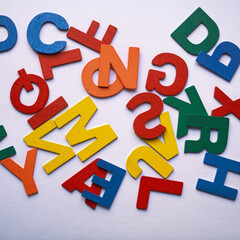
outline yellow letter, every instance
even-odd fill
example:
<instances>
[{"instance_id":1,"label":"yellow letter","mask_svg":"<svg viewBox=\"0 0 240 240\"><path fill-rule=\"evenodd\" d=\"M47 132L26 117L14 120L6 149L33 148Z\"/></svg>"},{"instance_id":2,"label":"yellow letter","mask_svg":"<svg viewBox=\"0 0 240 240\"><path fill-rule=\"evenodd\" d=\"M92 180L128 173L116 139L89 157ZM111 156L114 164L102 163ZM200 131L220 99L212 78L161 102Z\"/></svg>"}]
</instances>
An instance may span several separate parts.
<instances>
[{"instance_id":1,"label":"yellow letter","mask_svg":"<svg viewBox=\"0 0 240 240\"><path fill-rule=\"evenodd\" d=\"M166 129L163 134L164 139L165 143L164 143L160 140L158 138L152 139L141 139L143 140L148 144L156 151L160 154L166 159L168 160L172 158L178 154L178 149L175 136L173 130L170 117L169 114L169 112L165 112L160 115L160 121L163 126L167 128Z\"/></svg>"},{"instance_id":2,"label":"yellow letter","mask_svg":"<svg viewBox=\"0 0 240 240\"><path fill-rule=\"evenodd\" d=\"M67 134L66 137L67 140L71 146L81 143L87 140L95 138L96 140L80 151L77 154L81 161L85 161L94 154L110 143L118 137L113 130L110 125L106 125L88 130L85 127L91 118L97 110L96 106L89 96L88 96L56 118L55 122L59 129L80 115L80 118Z\"/></svg>"},{"instance_id":3,"label":"yellow letter","mask_svg":"<svg viewBox=\"0 0 240 240\"><path fill-rule=\"evenodd\" d=\"M147 163L162 176L162 177L167 178L174 169L170 164L166 161L156 152L151 148L147 146L143 146L136 148L129 156L126 162L126 167L129 173L135 178L139 176L142 171L142 169L138 166L138 162L139 160L143 160Z\"/></svg>"},{"instance_id":4,"label":"yellow letter","mask_svg":"<svg viewBox=\"0 0 240 240\"><path fill-rule=\"evenodd\" d=\"M48 174L50 173L63 164L75 156L75 154L73 150L69 147L51 142L44 140L40 139L56 128L56 125L53 120L50 120L45 123L26 136L25 135L24 140L28 146L35 147L41 149L59 154L58 156L53 159L43 166L43 167Z\"/></svg>"}]
</instances>

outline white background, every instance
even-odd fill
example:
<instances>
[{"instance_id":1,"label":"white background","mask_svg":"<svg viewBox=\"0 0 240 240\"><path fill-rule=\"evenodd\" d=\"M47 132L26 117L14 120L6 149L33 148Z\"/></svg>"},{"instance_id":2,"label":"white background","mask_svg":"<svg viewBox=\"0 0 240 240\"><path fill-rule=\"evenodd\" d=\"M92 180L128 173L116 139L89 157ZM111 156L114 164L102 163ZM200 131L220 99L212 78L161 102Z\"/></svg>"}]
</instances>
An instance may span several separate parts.
<instances>
[{"instance_id":1,"label":"white background","mask_svg":"<svg viewBox=\"0 0 240 240\"><path fill-rule=\"evenodd\" d=\"M239 68L230 83L224 80L200 66L195 60L196 56L188 55L169 35L195 10L200 7L218 24L220 35L217 45L225 40L239 45L240 34L239 29L240 17L239 13L240 7L238 0L210 1L179 0L133 1L100 1L64 0L52 1L47 0L35 1L26 0L18 1L1 1L0 14L10 17L14 22L18 31L18 42L12 50L0 54L0 124L4 125L8 135L1 143L1 149L13 145L18 153L11 158L23 167L26 153L30 149L22 139L32 131L27 122L30 115L23 114L14 109L10 101L10 90L13 83L18 77L17 71L23 68L29 73L42 76L41 70L37 55L31 48L26 37L27 26L33 17L42 12L52 12L62 15L70 25L85 32L93 19L101 23L95 38L101 39L110 23L118 28L112 43L124 63L127 64L128 47L133 46L140 47L140 59L138 87L136 91L124 90L115 96L104 99L92 98L99 109L86 127L94 127L109 123L118 136L117 140L82 164L77 156L50 174L46 174L42 166L56 155L40 150L37 154L34 177L39 193L28 198L21 181L0 165L0 239L33 239L82 239L132 239L239 239L240 205L239 196L233 201L195 190L198 178L213 181L217 168L203 164L205 151L198 154L184 154L185 140L199 139L199 130L189 130L188 135L178 140L179 155L169 161L175 169L168 179L184 182L182 197L156 192L151 192L147 211L136 209L136 203L140 177L135 180L127 173L110 209L99 206L94 210L88 207L78 191L70 193L63 188L61 184L96 158L99 157L125 169L126 159L135 148L146 145L135 134L132 127L134 118L149 107L144 105L131 112L126 107L126 103L137 93L144 92L147 75L150 68L167 72L166 85L170 84L176 74L173 66L165 66L160 69L152 66L151 61L157 55L163 52L175 53L184 59L188 66L189 76L186 88L195 85L209 114L220 105L213 95L215 86L217 86L233 99L239 98L240 76ZM88 95L81 82L81 72L87 62L99 56L99 54L67 38L65 32L60 32L52 24L46 24L41 32L41 39L47 43L57 40L67 40L66 50L80 48L83 57L82 61L53 69L54 79L48 81L50 92L48 103L63 95L70 107ZM233 115L229 115L230 122L228 146L221 156L239 161L239 120ZM72 122L62 129L53 131L45 139L68 145L65 135L72 126ZM208 34L204 27L199 27L189 38L197 44ZM229 172L225 184L238 190L240 176ZM164 112L169 110L175 134L177 129L178 111L164 104ZM139 162L145 176L161 177L144 162ZM36 89L33 93L22 92L22 102L33 103L38 93ZM2 42L8 33L0 27L0 39ZM177 97L183 100L189 100L183 90ZM84 147L86 143L73 147L76 152ZM149 126L156 124L155 119ZM214 133L212 139L217 138ZM213 52L215 46L209 53Z\"/></svg>"}]
</instances>

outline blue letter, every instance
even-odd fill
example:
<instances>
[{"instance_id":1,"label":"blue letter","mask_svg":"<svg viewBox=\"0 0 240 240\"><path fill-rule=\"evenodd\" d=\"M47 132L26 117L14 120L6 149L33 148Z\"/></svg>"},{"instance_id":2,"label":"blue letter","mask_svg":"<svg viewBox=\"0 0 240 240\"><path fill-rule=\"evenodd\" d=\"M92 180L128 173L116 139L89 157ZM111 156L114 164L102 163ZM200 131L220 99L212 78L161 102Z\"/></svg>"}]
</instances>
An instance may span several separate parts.
<instances>
[{"instance_id":1,"label":"blue letter","mask_svg":"<svg viewBox=\"0 0 240 240\"><path fill-rule=\"evenodd\" d=\"M125 176L126 170L120 168L101 159L99 159L97 163L97 166L106 170L112 173L112 176L110 181L108 181L102 178L95 175L94 176L92 180L93 183L105 188L105 191L103 197L101 197L88 191L84 190L82 194L82 196L105 207L109 209L111 205L119 188L124 176Z\"/></svg>"},{"instance_id":2,"label":"blue letter","mask_svg":"<svg viewBox=\"0 0 240 240\"><path fill-rule=\"evenodd\" d=\"M11 49L15 44L17 40L17 31L16 27L14 23L9 17L1 15L0 18L0 26L1 26L5 27L8 32L8 36L7 39L1 42L0 43L0 52L6 51Z\"/></svg>"},{"instance_id":3,"label":"blue letter","mask_svg":"<svg viewBox=\"0 0 240 240\"><path fill-rule=\"evenodd\" d=\"M204 160L204 163L207 164L217 167L217 171L214 182L210 182L202 179L198 179L198 180L196 188L199 190L203 191L233 200L235 200L238 190L233 188L228 187L224 185L225 180L227 175L227 172L230 171L240 174L240 162L235 161L209 153L206 153Z\"/></svg>"},{"instance_id":4,"label":"blue letter","mask_svg":"<svg viewBox=\"0 0 240 240\"><path fill-rule=\"evenodd\" d=\"M51 44L45 44L40 40L39 36L40 30L43 25L44 24L48 22L53 23L59 30L63 30L67 31L69 27L68 23L66 21L62 16L52 13L41 13L33 18L29 24L27 31L27 35L28 41L32 48L39 53L52 54L56 53L62 50L66 45L66 41L57 41Z\"/></svg>"},{"instance_id":5,"label":"blue letter","mask_svg":"<svg viewBox=\"0 0 240 240\"><path fill-rule=\"evenodd\" d=\"M234 44L230 42L223 42L217 46L212 55L213 56L210 56L203 51L201 51L196 60L196 61L202 65L220 76L226 80L229 81L231 80L238 67L240 63L240 51L238 47ZM228 54L231 58L230 62L229 62L228 66L227 66L220 62L219 61L220 57L224 54Z\"/></svg>"}]
</instances>

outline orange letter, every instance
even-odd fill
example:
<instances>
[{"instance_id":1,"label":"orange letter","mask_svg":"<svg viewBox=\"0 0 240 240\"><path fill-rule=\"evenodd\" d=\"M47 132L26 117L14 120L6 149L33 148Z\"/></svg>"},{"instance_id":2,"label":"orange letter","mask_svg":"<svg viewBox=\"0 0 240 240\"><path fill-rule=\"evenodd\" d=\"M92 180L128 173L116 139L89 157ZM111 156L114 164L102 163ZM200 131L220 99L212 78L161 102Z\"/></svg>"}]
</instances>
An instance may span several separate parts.
<instances>
[{"instance_id":1,"label":"orange letter","mask_svg":"<svg viewBox=\"0 0 240 240\"><path fill-rule=\"evenodd\" d=\"M99 77L98 86L101 87L108 87L109 85L109 80L110 66L114 69L116 73L123 85L126 89L135 89L137 88L138 76L139 54L139 48L135 47L130 47L129 49L128 62L128 68L126 69L123 64L121 60L115 50L111 45L103 45L105 44L101 45L100 58Z\"/></svg>"},{"instance_id":2,"label":"orange letter","mask_svg":"<svg viewBox=\"0 0 240 240\"><path fill-rule=\"evenodd\" d=\"M87 92L93 96L101 98L108 97L112 96L120 92L123 88L123 86L117 75L115 81L106 88L101 88L94 84L92 77L94 72L98 70L99 70L99 59L101 58L96 58L87 63L82 71L82 83Z\"/></svg>"},{"instance_id":3,"label":"orange letter","mask_svg":"<svg viewBox=\"0 0 240 240\"><path fill-rule=\"evenodd\" d=\"M33 149L28 151L27 154L25 163L24 168L21 167L12 160L13 159L8 158L4 160L1 161L1 164L5 167L21 180L24 186L26 192L28 196L29 196L38 192L35 182L33 178L33 174L35 163L36 158L37 150L36 148Z\"/></svg>"}]
</instances>

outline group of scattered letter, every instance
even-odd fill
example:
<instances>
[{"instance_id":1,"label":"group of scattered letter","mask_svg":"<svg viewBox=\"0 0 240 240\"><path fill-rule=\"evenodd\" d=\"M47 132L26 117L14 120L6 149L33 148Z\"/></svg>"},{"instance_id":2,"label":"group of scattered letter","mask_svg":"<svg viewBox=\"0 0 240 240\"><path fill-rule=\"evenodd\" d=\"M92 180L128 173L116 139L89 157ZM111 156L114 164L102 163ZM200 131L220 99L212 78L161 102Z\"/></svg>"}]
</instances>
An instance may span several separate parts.
<instances>
[{"instance_id":1,"label":"group of scattered letter","mask_svg":"<svg viewBox=\"0 0 240 240\"><path fill-rule=\"evenodd\" d=\"M95 139L88 146L80 150L77 154L81 161L85 161L115 140L117 136L109 124L86 130L86 126L98 108L89 96L86 97L62 113L53 120L52 118L65 109L69 105L62 96L46 106L49 95L48 80L53 78L53 67L75 62L82 60L80 49L62 51L66 45L66 41L57 41L51 44L44 44L38 36L42 27L47 22L53 23L59 30L67 31L67 37L99 53L99 57L88 62L82 71L82 83L87 92L94 97L105 98L115 95L124 89L135 90L138 84L139 48L129 47L127 69L122 62L114 48L110 45L118 29L110 24L101 41L94 37L99 25L97 21L92 22L86 33L68 25L67 21L60 15L52 13L41 13L32 19L28 26L27 37L30 46L37 52L42 71L43 77L27 73L25 69L18 70L19 76L12 86L10 93L11 103L16 110L26 114L34 114L27 122L34 130L23 138L26 144L34 149L27 151L25 164L23 168L11 159L16 152L13 145L0 151L0 163L21 180L28 196L38 192L33 176L37 150L40 149L55 153L58 155L43 166L48 175L76 155L71 147L90 139ZM220 89L215 86L214 96L222 105L208 114L195 87L191 86L185 89L189 103L174 97L183 90L188 80L188 66L182 58L172 53L161 53L153 58L152 64L156 66L171 64L176 68L176 74L174 82L168 86L162 85L160 80L164 80L166 73L150 69L146 81L146 92L135 95L125 106L132 111L140 105L146 103L150 104L150 109L138 115L133 122L134 131L148 146L140 146L131 152L126 161L126 169L133 178L138 178L142 171L137 162L142 159L164 178L157 178L146 176L141 177L136 205L138 209L147 209L150 191L154 191L182 195L183 182L175 181L166 179L175 169L167 162L179 153L169 114L168 112L162 112L164 103L171 106L179 111L177 131L176 135L178 139L188 135L188 128L198 128L201 134L199 140L186 140L184 152L197 153L206 150L204 163L217 168L215 179L212 183L203 179L198 179L196 189L230 199L235 200L238 190L223 185L228 171L240 173L240 162L219 156L225 149L227 144L229 127L229 119L224 116L232 113L240 120L240 98L234 101ZM236 45L230 42L223 42L218 45L211 56L206 53L215 46L219 37L219 30L217 24L199 7L170 35L185 51L197 56L196 61L202 66L218 75L225 80L230 82L240 63L240 50ZM110 208L125 175L125 170L104 160L97 158L63 183L63 187L71 192L76 189L81 192L87 204L94 209L97 204ZM0 43L0 52L7 51L14 47L17 40L17 30L13 21L8 16L0 16L0 23L8 32L8 38ZM63 127L79 116L80 118L65 135L70 147L41 139L52 131ZM39 94L35 103L31 106L23 104L20 97L23 87L27 92L34 89L33 83L39 87ZM194 44L187 38L202 23L208 30L208 36L198 44ZM150 129L145 127L146 122L158 117L160 121L158 125ZM228 66L221 63L220 59L225 53L231 57ZM116 72L116 80L110 84L109 80L110 68ZM1 124L0 129L0 142L7 136L5 128ZM211 130L217 130L218 136L215 142L210 141ZM92 74L98 70L98 86L94 83ZM92 176L92 185L88 186L85 181ZM112 173L110 181L105 179L107 172ZM102 188L106 189L103 196L99 196ZM168 96L163 101L158 94ZM163 134L164 144L158 137ZM157 93L151 93L154 89Z\"/></svg>"}]
</instances>

